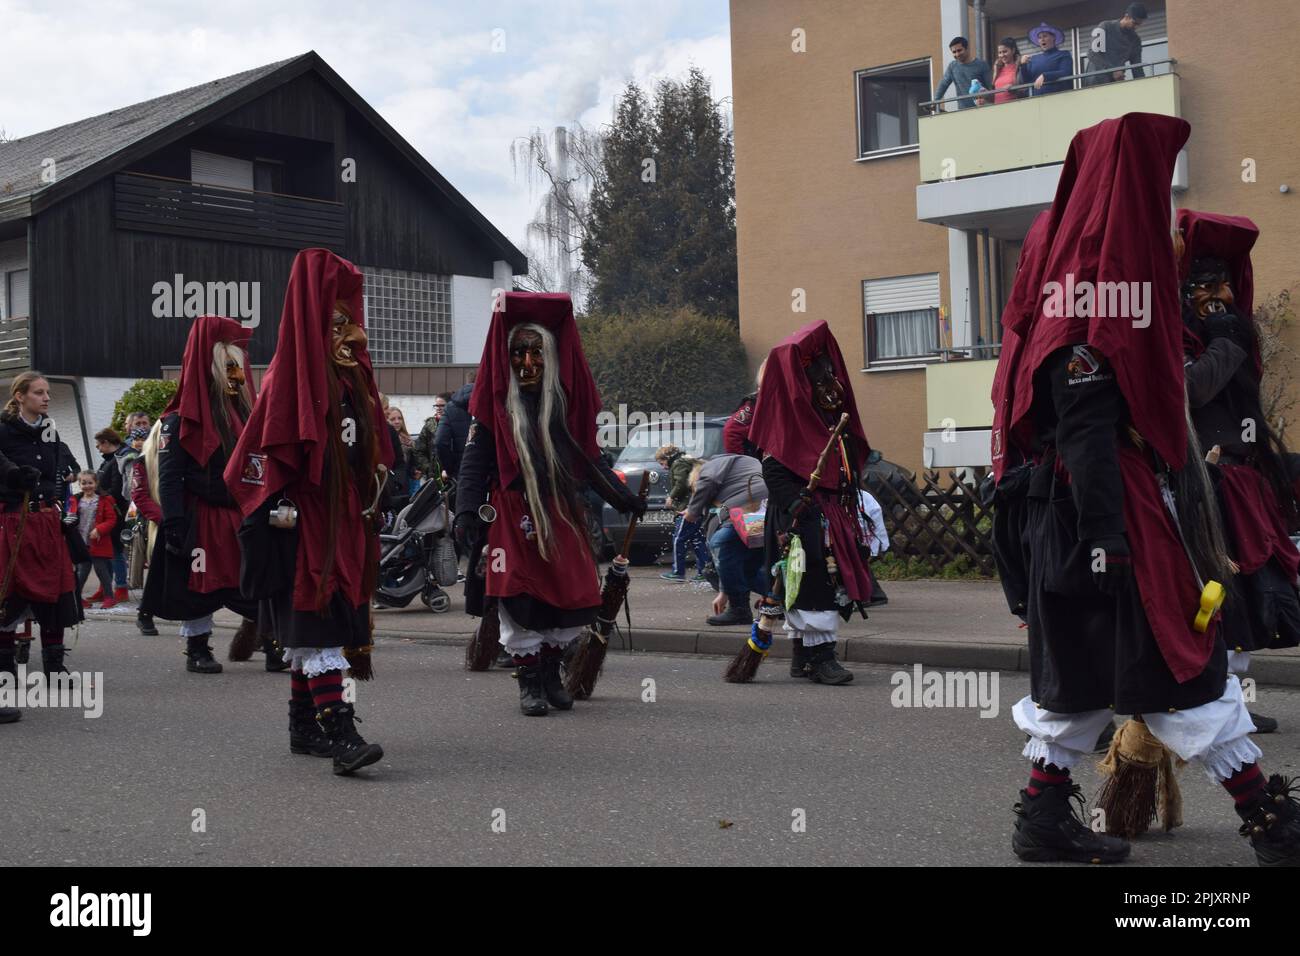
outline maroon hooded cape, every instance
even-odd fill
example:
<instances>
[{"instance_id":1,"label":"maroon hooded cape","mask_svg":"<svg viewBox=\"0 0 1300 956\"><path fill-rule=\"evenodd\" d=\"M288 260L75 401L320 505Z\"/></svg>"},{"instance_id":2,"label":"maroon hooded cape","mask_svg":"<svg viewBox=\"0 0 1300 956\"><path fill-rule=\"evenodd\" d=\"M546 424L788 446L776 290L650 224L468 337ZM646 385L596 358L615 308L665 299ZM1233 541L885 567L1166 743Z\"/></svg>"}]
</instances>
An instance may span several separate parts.
<instances>
[{"instance_id":1,"label":"maroon hooded cape","mask_svg":"<svg viewBox=\"0 0 1300 956\"><path fill-rule=\"evenodd\" d=\"M1179 285L1188 278L1193 260L1208 257L1224 259L1228 266L1237 315L1245 322L1253 324L1253 298L1254 294L1253 271L1250 254L1259 234L1259 228L1247 217L1231 216L1181 209L1177 213L1177 226L1184 238L1184 253L1179 265ZM1184 325L1185 347L1190 355L1199 356L1204 350L1204 342ZM1263 370L1257 340L1252 357L1257 379Z\"/></svg>"},{"instance_id":2,"label":"maroon hooded cape","mask_svg":"<svg viewBox=\"0 0 1300 956\"><path fill-rule=\"evenodd\" d=\"M509 359L509 338L517 325L531 323L547 329L554 336L560 364L560 379L567 397L566 423L570 434L589 460L599 455L595 421L601 407L601 401L583 351L570 296L562 293L535 293L509 292L504 295L504 308L493 313L483 354L478 368L469 406L471 416L488 427L494 436L501 487L508 487L519 474L519 459L506 409L506 402L512 371Z\"/></svg>"},{"instance_id":3,"label":"maroon hooded cape","mask_svg":"<svg viewBox=\"0 0 1300 956\"><path fill-rule=\"evenodd\" d=\"M282 489L299 508L299 542L294 604L297 610L313 610L326 542L326 498L322 478L327 444L326 425L329 399L325 368L331 359L332 326L335 301L348 303L354 323L364 328L363 275L354 265L324 248L300 250L292 265L275 353L261 383L257 401L224 474L227 485L245 517ZM369 601L362 585L364 562L378 557L366 554L361 514L361 495L369 496L369 489L352 490L346 515L338 516L340 533L327 594L340 586L354 607ZM380 463L392 466L393 453L367 349L353 352L369 386Z\"/></svg>"},{"instance_id":4,"label":"maroon hooded cape","mask_svg":"<svg viewBox=\"0 0 1300 956\"><path fill-rule=\"evenodd\" d=\"M212 412L211 393L213 350L216 343L233 343L246 352L251 331L229 317L203 316L194 320L185 347L177 390L163 413L163 418L175 412L179 417L179 440L186 453L201 467L205 467L221 444L221 436ZM189 504L197 546L203 549L206 557L202 571L190 569L189 588L203 594L239 587L239 551L237 537L241 516L237 509L212 505L191 494ZM231 403L228 407L233 433L237 439L242 433L244 422ZM246 377L244 389L252 405L251 387Z\"/></svg>"},{"instance_id":5,"label":"maroon hooded cape","mask_svg":"<svg viewBox=\"0 0 1300 956\"><path fill-rule=\"evenodd\" d=\"M1222 498L1234 544L1233 557L1245 575L1255 574L1270 558L1276 558L1289 580L1294 581L1300 568L1300 553L1291 542L1274 490L1261 472L1251 466L1222 464L1220 468ZM1184 254L1180 264L1179 280L1187 280L1193 260L1208 257L1218 257L1226 262L1230 275L1236 312L1242 321L1253 324L1253 271L1250 254L1259 234L1259 228L1247 217L1223 215L1184 209L1178 211L1177 224L1184 237ZM1204 343L1184 324L1184 347L1195 358L1204 351ZM1262 374L1262 361L1256 337L1252 357L1256 383Z\"/></svg>"},{"instance_id":6,"label":"maroon hooded cape","mask_svg":"<svg viewBox=\"0 0 1300 956\"><path fill-rule=\"evenodd\" d=\"M206 465L221 442L220 432L213 418L209 388L212 376L213 350L217 343L233 343L246 353L252 331L233 319L219 316L203 316L194 320L185 346L177 389L161 417L177 412L180 419L179 439L186 452L201 466ZM244 387L250 406L254 403L251 387L246 375ZM232 416L236 437L242 432L243 422L236 416Z\"/></svg>"},{"instance_id":7,"label":"maroon hooded cape","mask_svg":"<svg viewBox=\"0 0 1300 956\"><path fill-rule=\"evenodd\" d=\"M991 461L995 479L1000 481L1007 467L1008 440L1007 423L1017 417L1013 407L1012 372L1018 365L1024 341L1014 329L1023 327L1041 306L1041 274L1048 245L1049 211L1043 211L1036 216L1024 240L1012 289L1002 318L1003 334L999 359L992 387L992 399L994 411L991 433Z\"/></svg>"},{"instance_id":8,"label":"maroon hooded cape","mask_svg":"<svg viewBox=\"0 0 1300 956\"><path fill-rule=\"evenodd\" d=\"M1078 132L1071 144L1052 206L1042 227L1046 245L1040 270L1032 259L1023 284L1004 315L1005 328L1020 341L1002 353L995 388L995 441L1030 457L1035 373L1047 357L1066 345L1090 343L1109 360L1137 431L1162 460L1177 470L1185 463L1187 438L1182 360L1182 318L1171 232L1169 191L1176 157L1191 132L1186 121L1158 114L1130 113ZM1161 497L1147 453L1126 444L1120 448L1119 462L1124 484L1124 515L1136 582L1154 639L1174 677L1182 683L1202 673L1213 650L1217 620L1202 634L1191 627L1200 600L1194 574ZM1047 282L1078 288L1085 282L1149 283L1147 324L1134 327L1135 318L1091 316L1051 317L1043 313ZM993 462L999 474L1006 461L1001 456Z\"/></svg>"},{"instance_id":9,"label":"maroon hooded cape","mask_svg":"<svg viewBox=\"0 0 1300 956\"><path fill-rule=\"evenodd\" d=\"M852 384L838 344L824 319L806 324L770 351L754 408L748 441L807 482L810 478L831 431L815 404L806 368L815 357L826 354L837 379L844 387L844 410L850 414L844 442L852 470L859 477L870 450L852 388ZM833 550L845 589L853 600L868 600L871 595L870 578L857 546L859 524L855 515L846 514L833 495L844 479L840 457L833 449L814 495L831 528Z\"/></svg>"},{"instance_id":10,"label":"maroon hooded cape","mask_svg":"<svg viewBox=\"0 0 1300 956\"><path fill-rule=\"evenodd\" d=\"M527 496L509 487L520 474L519 457L506 405L512 371L509 356L510 333L517 325L529 323L546 328L555 338L560 380L566 395L566 426L586 461L568 460L569 471L579 479L599 454L595 419L602 405L583 350L568 294L511 292L504 295L504 308L493 312L469 407L472 417L490 431L494 439L498 477L491 494L498 515L487 531L489 553L504 553L504 562L487 561L486 595L500 597L528 594L554 607L570 609L594 607L601 604L595 566L586 537L552 513L549 560L543 559L535 542L526 538ZM580 530L580 516L573 516Z\"/></svg>"}]
</instances>

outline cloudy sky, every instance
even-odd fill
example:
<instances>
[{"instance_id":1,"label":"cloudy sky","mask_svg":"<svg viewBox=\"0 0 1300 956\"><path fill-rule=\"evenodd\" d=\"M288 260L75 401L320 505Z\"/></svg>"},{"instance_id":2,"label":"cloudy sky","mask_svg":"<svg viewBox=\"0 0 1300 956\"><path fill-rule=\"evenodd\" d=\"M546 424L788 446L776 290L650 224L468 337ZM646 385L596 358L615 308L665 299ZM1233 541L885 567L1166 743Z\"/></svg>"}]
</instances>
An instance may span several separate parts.
<instances>
[{"instance_id":1,"label":"cloudy sky","mask_svg":"<svg viewBox=\"0 0 1300 956\"><path fill-rule=\"evenodd\" d=\"M157 0L0 0L6 81L0 84L0 128L13 139L314 49L517 245L538 199L510 161L510 142L536 128L577 121L596 126L610 120L614 97L629 79L646 84L698 65L712 78L716 99L731 97L727 0L318 0L216 0L168 3ZM503 52L493 52L494 35L505 43Z\"/></svg>"}]
</instances>

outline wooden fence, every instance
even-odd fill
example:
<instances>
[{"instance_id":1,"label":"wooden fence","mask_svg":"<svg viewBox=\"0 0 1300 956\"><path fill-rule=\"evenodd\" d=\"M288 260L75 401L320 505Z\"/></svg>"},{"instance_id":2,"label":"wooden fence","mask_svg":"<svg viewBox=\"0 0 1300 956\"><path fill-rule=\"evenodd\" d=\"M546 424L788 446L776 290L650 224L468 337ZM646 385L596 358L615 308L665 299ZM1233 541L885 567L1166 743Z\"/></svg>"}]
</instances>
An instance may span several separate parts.
<instances>
[{"instance_id":1,"label":"wooden fence","mask_svg":"<svg viewBox=\"0 0 1300 956\"><path fill-rule=\"evenodd\" d=\"M870 481L866 487L881 505L890 542L890 553L900 558L915 558L926 564L936 574L964 555L980 574L991 577L996 574L992 538L993 507L981 502L977 488L958 479L955 472L949 472L946 485L936 471L924 472L917 484L900 478L892 481Z\"/></svg>"}]
</instances>

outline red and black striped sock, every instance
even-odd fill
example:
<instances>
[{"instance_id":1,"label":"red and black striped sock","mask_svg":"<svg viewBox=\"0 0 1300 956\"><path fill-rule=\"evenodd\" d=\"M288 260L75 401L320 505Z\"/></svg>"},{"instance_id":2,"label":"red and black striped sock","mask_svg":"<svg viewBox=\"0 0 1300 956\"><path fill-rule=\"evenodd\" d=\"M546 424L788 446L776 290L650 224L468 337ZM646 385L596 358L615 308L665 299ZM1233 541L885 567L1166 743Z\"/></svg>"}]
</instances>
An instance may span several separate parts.
<instances>
[{"instance_id":1,"label":"red and black striped sock","mask_svg":"<svg viewBox=\"0 0 1300 956\"><path fill-rule=\"evenodd\" d=\"M556 645L542 644L539 655L543 658L559 657L563 654L564 648Z\"/></svg>"},{"instance_id":2,"label":"red and black striped sock","mask_svg":"<svg viewBox=\"0 0 1300 956\"><path fill-rule=\"evenodd\" d=\"M291 670L291 703L313 705L313 700L311 690L308 680L301 670Z\"/></svg>"},{"instance_id":3,"label":"red and black striped sock","mask_svg":"<svg viewBox=\"0 0 1300 956\"><path fill-rule=\"evenodd\" d=\"M343 685L342 670L335 669L323 673L315 677L306 678L314 704L318 710L341 703L343 698Z\"/></svg>"},{"instance_id":4,"label":"red and black striped sock","mask_svg":"<svg viewBox=\"0 0 1300 956\"><path fill-rule=\"evenodd\" d=\"M537 653L526 655L512 655L512 661L515 666L527 666L539 664L540 657Z\"/></svg>"},{"instance_id":5,"label":"red and black striped sock","mask_svg":"<svg viewBox=\"0 0 1300 956\"><path fill-rule=\"evenodd\" d=\"M1071 781L1069 769L1057 767L1051 764L1046 764L1044 760L1039 760L1032 765L1029 783L1025 790L1031 796L1037 796L1047 786L1069 785Z\"/></svg>"},{"instance_id":6,"label":"red and black striped sock","mask_svg":"<svg viewBox=\"0 0 1300 956\"><path fill-rule=\"evenodd\" d=\"M1236 805L1239 809L1253 802L1265 786L1265 778L1257 763L1252 763L1242 767L1221 783L1232 796Z\"/></svg>"}]
</instances>

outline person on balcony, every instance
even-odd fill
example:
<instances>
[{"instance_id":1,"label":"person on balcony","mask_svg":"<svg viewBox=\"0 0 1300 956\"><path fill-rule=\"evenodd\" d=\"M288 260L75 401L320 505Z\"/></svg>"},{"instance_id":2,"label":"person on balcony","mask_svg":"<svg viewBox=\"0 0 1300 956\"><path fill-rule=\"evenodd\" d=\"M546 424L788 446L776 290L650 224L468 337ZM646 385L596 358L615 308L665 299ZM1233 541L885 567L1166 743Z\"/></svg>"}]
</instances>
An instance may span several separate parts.
<instances>
[{"instance_id":1,"label":"person on balcony","mask_svg":"<svg viewBox=\"0 0 1300 956\"><path fill-rule=\"evenodd\" d=\"M933 99L937 101L942 99L950 86L955 86L958 96L969 93L973 81L978 81L983 89L990 89L993 85L992 72L988 63L984 59L971 55L968 39L959 35L950 41L949 48L954 59L949 63L939 86L935 91ZM966 98L957 100L957 109L971 109L976 103L974 98ZM935 111L940 110L936 104Z\"/></svg>"},{"instance_id":2,"label":"person on balcony","mask_svg":"<svg viewBox=\"0 0 1300 956\"><path fill-rule=\"evenodd\" d=\"M1090 49L1083 86L1090 87L1123 80L1127 65L1132 64L1133 78L1143 78L1145 74L1142 66L1142 43L1135 29L1147 19L1147 9L1143 3L1130 3L1121 19L1102 21L1093 33L1093 46L1101 49Z\"/></svg>"},{"instance_id":3,"label":"person on balcony","mask_svg":"<svg viewBox=\"0 0 1300 956\"><path fill-rule=\"evenodd\" d=\"M1009 88L1019 83L1019 60L1018 45L1014 38L1007 37L999 41L994 68L993 88L997 91L992 99L995 105L1013 101L1024 96L1024 91L1010 91Z\"/></svg>"},{"instance_id":4,"label":"person on balcony","mask_svg":"<svg viewBox=\"0 0 1300 956\"><path fill-rule=\"evenodd\" d=\"M1064 34L1060 29L1045 22L1029 31L1029 40L1039 47L1041 52L1033 55L1026 54L1021 57L1020 83L1033 85L1030 95L1035 96L1067 91L1072 87L1070 81L1063 79L1073 74L1073 61L1069 52L1059 48L1064 41Z\"/></svg>"}]
</instances>

